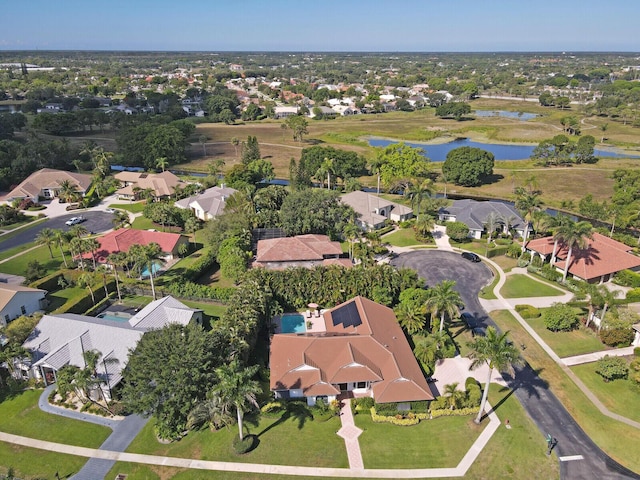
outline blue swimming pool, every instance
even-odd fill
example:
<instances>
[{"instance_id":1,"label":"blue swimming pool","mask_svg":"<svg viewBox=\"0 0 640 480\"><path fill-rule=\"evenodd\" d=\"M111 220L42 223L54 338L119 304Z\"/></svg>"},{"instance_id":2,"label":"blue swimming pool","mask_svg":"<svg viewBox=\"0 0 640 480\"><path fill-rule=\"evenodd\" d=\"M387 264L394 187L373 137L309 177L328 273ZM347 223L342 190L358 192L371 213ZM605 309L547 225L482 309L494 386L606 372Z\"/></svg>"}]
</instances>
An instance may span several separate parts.
<instances>
[{"instance_id":1,"label":"blue swimming pool","mask_svg":"<svg viewBox=\"0 0 640 480\"><path fill-rule=\"evenodd\" d=\"M97 315L97 317L103 319L112 321L123 322L127 322L131 318L131 314L124 312L104 312Z\"/></svg>"},{"instance_id":2,"label":"blue swimming pool","mask_svg":"<svg viewBox=\"0 0 640 480\"><path fill-rule=\"evenodd\" d=\"M158 262L154 262L152 265L152 270L155 278L156 274L157 274L161 267L161 264ZM142 269L141 274L141 279L145 279L149 277L149 273L148 266L146 266Z\"/></svg>"},{"instance_id":3,"label":"blue swimming pool","mask_svg":"<svg viewBox=\"0 0 640 480\"><path fill-rule=\"evenodd\" d=\"M306 329L304 316L301 314L284 314L281 318L281 333L305 333Z\"/></svg>"}]
</instances>

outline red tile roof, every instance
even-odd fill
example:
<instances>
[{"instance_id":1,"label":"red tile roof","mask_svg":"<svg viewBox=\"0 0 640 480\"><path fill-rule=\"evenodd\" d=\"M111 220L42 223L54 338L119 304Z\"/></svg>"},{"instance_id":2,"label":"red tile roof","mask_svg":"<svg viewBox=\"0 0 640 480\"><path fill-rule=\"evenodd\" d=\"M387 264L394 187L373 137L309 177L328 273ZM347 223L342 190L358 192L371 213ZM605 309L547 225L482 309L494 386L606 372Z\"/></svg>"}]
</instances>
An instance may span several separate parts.
<instances>
[{"instance_id":1,"label":"red tile roof","mask_svg":"<svg viewBox=\"0 0 640 480\"><path fill-rule=\"evenodd\" d=\"M257 263L267 262L318 261L322 261L324 257L329 255L336 256L343 253L339 242L331 241L327 235L321 235L310 234L291 237L285 237L258 241L256 260Z\"/></svg>"},{"instance_id":2,"label":"red tile roof","mask_svg":"<svg viewBox=\"0 0 640 480\"><path fill-rule=\"evenodd\" d=\"M162 252L168 253L173 251L183 235L173 233L155 232L128 228L124 229L115 230L96 239L101 244L96 254L96 261L100 263L105 263L108 256L113 253L120 252L127 252L133 244L147 245L154 242L158 244ZM91 258L91 253L85 253L82 258Z\"/></svg>"},{"instance_id":3,"label":"red tile roof","mask_svg":"<svg viewBox=\"0 0 640 480\"><path fill-rule=\"evenodd\" d=\"M323 314L327 332L310 334L275 334L271 344L270 370L270 386L272 390L282 390L301 389L305 396L332 395L339 393L334 385L351 382L370 382L375 400L382 403L433 399L430 389L392 310L363 297L356 297ZM333 313L349 304L356 312L361 322L356 326L344 326L337 315L334 322Z\"/></svg>"},{"instance_id":4,"label":"red tile roof","mask_svg":"<svg viewBox=\"0 0 640 480\"><path fill-rule=\"evenodd\" d=\"M575 276L587 280L598 278L605 275L612 274L625 269L640 267L640 258L630 253L631 247L598 233L593 233L593 239L589 240L585 249L573 248L569 272ZM527 249L546 255L552 254L554 242L553 237L545 237L528 242ZM565 269L565 261L569 251L561 241L558 246L556 266L561 269Z\"/></svg>"}]
</instances>

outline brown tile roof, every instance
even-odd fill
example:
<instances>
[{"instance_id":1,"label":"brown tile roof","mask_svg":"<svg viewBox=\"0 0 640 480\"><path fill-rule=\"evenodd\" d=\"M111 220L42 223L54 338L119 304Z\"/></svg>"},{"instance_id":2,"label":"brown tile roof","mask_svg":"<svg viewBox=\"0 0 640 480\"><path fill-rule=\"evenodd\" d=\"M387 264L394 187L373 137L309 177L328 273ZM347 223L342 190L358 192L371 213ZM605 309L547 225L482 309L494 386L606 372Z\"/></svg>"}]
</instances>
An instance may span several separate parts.
<instances>
[{"instance_id":1,"label":"brown tile roof","mask_svg":"<svg viewBox=\"0 0 640 480\"><path fill-rule=\"evenodd\" d=\"M175 187L179 185L181 181L177 176L170 172L166 171L156 174L124 171L116 174L114 177L122 182L133 184L143 190L148 189L153 190L156 197L169 196L175 192ZM133 192L133 185L121 188L117 193L130 196Z\"/></svg>"},{"instance_id":2,"label":"brown tile roof","mask_svg":"<svg viewBox=\"0 0 640 480\"><path fill-rule=\"evenodd\" d=\"M91 175L46 168L44 168L33 173L4 197L8 199L13 198L36 197L45 188L59 189L62 182L68 180L77 186L78 191L85 192L90 186L92 182Z\"/></svg>"},{"instance_id":3,"label":"brown tile roof","mask_svg":"<svg viewBox=\"0 0 640 480\"><path fill-rule=\"evenodd\" d=\"M404 401L427 400L433 398L422 372L392 310L363 297L356 297L323 314L327 332L318 334L276 334L272 340L270 361L272 390L302 389L305 396L320 395L335 395L338 391L332 384L369 381L375 398L379 403ZM357 325L343 326L344 306L357 316Z\"/></svg>"},{"instance_id":4,"label":"brown tile roof","mask_svg":"<svg viewBox=\"0 0 640 480\"><path fill-rule=\"evenodd\" d=\"M611 274L626 269L640 267L640 258L630 253L631 247L598 233L593 233L593 239L589 240L585 249L573 248L569 272L573 275L588 280ZM529 241L527 245L528 249L547 255L552 253L554 241L552 236ZM565 261L569 251L561 241L558 246L556 266L561 269L565 269Z\"/></svg>"},{"instance_id":5,"label":"brown tile roof","mask_svg":"<svg viewBox=\"0 0 640 480\"><path fill-rule=\"evenodd\" d=\"M321 261L325 256L332 255L339 255L343 253L339 242L331 241L328 236L324 235L309 234L292 237L285 237L258 241L256 262L280 262L303 261Z\"/></svg>"}]
</instances>

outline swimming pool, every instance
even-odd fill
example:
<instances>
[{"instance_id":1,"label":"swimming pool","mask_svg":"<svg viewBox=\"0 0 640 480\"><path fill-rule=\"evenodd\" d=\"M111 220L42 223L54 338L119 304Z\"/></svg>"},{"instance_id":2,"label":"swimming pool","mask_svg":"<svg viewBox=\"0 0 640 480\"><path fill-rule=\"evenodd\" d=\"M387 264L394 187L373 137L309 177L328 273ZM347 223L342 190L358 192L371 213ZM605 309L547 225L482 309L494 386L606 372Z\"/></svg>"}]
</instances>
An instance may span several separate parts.
<instances>
[{"instance_id":1,"label":"swimming pool","mask_svg":"<svg viewBox=\"0 0 640 480\"><path fill-rule=\"evenodd\" d=\"M154 262L152 265L152 271L155 277L162 265L158 262ZM141 279L145 279L149 277L149 273L148 266L146 266L142 269L141 274Z\"/></svg>"},{"instance_id":2,"label":"swimming pool","mask_svg":"<svg viewBox=\"0 0 640 480\"><path fill-rule=\"evenodd\" d=\"M125 312L104 312L97 315L97 318L101 318L101 319L119 322L127 322L131 317L131 315Z\"/></svg>"},{"instance_id":3,"label":"swimming pool","mask_svg":"<svg viewBox=\"0 0 640 480\"><path fill-rule=\"evenodd\" d=\"M282 315L281 320L281 333L305 333L306 329L304 316L301 314L291 313L293 314L286 314Z\"/></svg>"}]
</instances>

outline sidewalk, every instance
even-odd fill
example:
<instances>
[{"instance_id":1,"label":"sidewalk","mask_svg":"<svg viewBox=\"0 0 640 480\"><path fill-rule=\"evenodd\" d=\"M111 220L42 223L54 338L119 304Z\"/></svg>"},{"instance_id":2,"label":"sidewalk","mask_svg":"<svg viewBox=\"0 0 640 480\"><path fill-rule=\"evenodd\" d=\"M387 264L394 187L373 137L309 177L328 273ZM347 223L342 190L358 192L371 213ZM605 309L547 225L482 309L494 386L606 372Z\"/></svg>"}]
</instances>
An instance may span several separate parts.
<instances>
[{"instance_id":1,"label":"sidewalk","mask_svg":"<svg viewBox=\"0 0 640 480\"><path fill-rule=\"evenodd\" d=\"M563 363L567 366L570 366L594 362L606 356L630 356L634 354L634 345L629 347L595 352L591 353L562 358Z\"/></svg>"},{"instance_id":2,"label":"sidewalk","mask_svg":"<svg viewBox=\"0 0 640 480\"><path fill-rule=\"evenodd\" d=\"M341 403L340 416L342 427L338 430L337 435L344 438L350 469L362 471L364 466L359 443L358 438L362 433L361 429L355 426L351 406L351 399L347 398L342 398Z\"/></svg>"}]
</instances>

